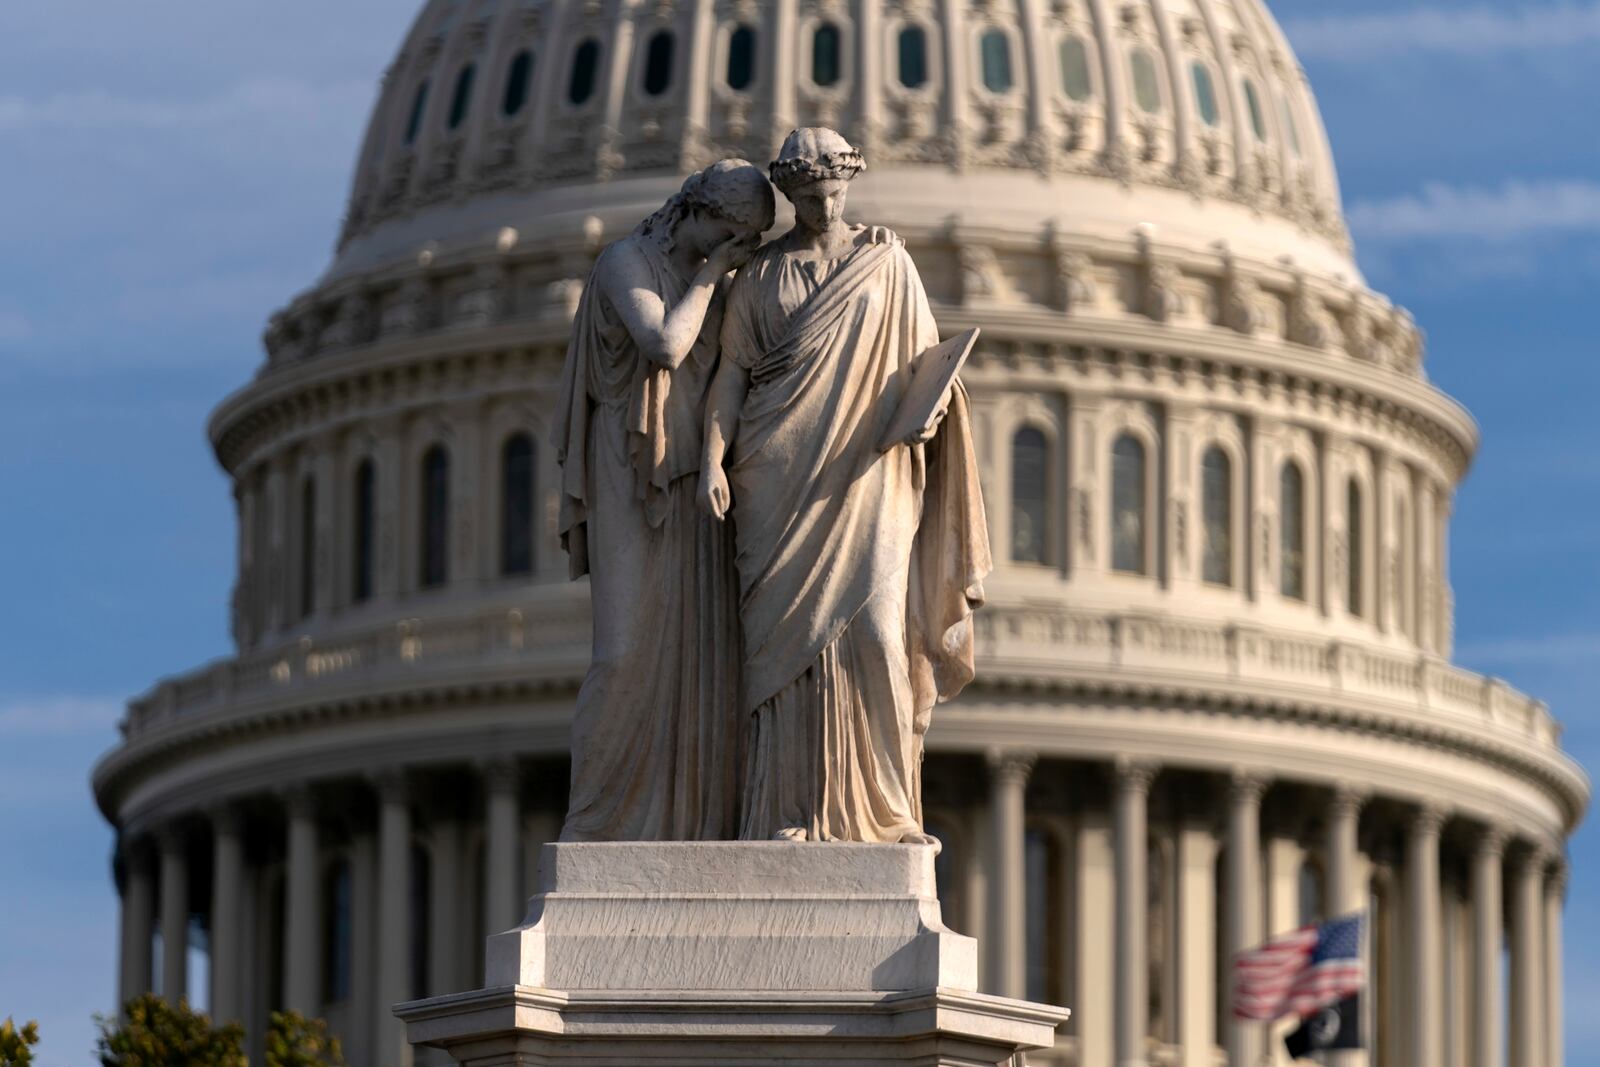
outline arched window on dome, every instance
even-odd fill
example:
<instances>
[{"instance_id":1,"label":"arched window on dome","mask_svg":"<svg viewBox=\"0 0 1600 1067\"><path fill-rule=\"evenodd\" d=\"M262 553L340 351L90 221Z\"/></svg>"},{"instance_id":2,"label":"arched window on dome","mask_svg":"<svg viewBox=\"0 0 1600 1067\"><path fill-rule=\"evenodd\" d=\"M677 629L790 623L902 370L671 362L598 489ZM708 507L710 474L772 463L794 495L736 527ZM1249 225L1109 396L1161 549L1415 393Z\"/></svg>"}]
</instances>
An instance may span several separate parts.
<instances>
[{"instance_id":1,"label":"arched window on dome","mask_svg":"<svg viewBox=\"0 0 1600 1067\"><path fill-rule=\"evenodd\" d=\"M449 492L450 458L443 445L433 445L425 454L422 463L422 490L421 494L419 584L424 589L440 586L446 582L448 575Z\"/></svg>"},{"instance_id":2,"label":"arched window on dome","mask_svg":"<svg viewBox=\"0 0 1600 1067\"><path fill-rule=\"evenodd\" d=\"M1294 117L1292 104L1287 94L1280 96L1280 110L1285 134L1292 152L1297 157L1302 154L1302 150L1298 127Z\"/></svg>"},{"instance_id":3,"label":"arched window on dome","mask_svg":"<svg viewBox=\"0 0 1600 1067\"><path fill-rule=\"evenodd\" d=\"M1306 509L1305 476L1297 461L1285 461L1280 472L1280 591L1283 596L1302 601L1306 599Z\"/></svg>"},{"instance_id":4,"label":"arched window on dome","mask_svg":"<svg viewBox=\"0 0 1600 1067\"><path fill-rule=\"evenodd\" d=\"M1197 112L1207 126L1215 127L1220 124L1221 116L1211 71L1208 65L1200 60L1195 60L1191 66Z\"/></svg>"},{"instance_id":5,"label":"arched window on dome","mask_svg":"<svg viewBox=\"0 0 1600 1067\"><path fill-rule=\"evenodd\" d=\"M812 36L811 80L817 87L830 88L838 84L843 75L843 35L839 26L831 22L823 22L816 27Z\"/></svg>"},{"instance_id":6,"label":"arched window on dome","mask_svg":"<svg viewBox=\"0 0 1600 1067\"><path fill-rule=\"evenodd\" d=\"M1026 426L1017 431L1012 442L1011 559L1016 562L1043 564L1050 562L1048 495L1049 444L1045 434L1036 427Z\"/></svg>"},{"instance_id":7,"label":"arched window on dome","mask_svg":"<svg viewBox=\"0 0 1600 1067\"><path fill-rule=\"evenodd\" d=\"M1254 82L1248 78L1243 81L1243 86L1253 131L1258 141L1265 142L1268 136L1265 117L1259 93Z\"/></svg>"},{"instance_id":8,"label":"arched window on dome","mask_svg":"<svg viewBox=\"0 0 1600 1067\"><path fill-rule=\"evenodd\" d=\"M418 86L414 97L413 104L407 126L405 140L407 146L414 144L420 132L423 120L425 116L431 82L424 80Z\"/></svg>"},{"instance_id":9,"label":"arched window on dome","mask_svg":"<svg viewBox=\"0 0 1600 1067\"><path fill-rule=\"evenodd\" d=\"M1094 91L1087 43L1082 37L1072 36L1062 40L1059 47L1059 59L1062 88L1068 98L1078 102L1086 101L1092 98Z\"/></svg>"},{"instance_id":10,"label":"arched window on dome","mask_svg":"<svg viewBox=\"0 0 1600 1067\"><path fill-rule=\"evenodd\" d=\"M327 869L324 880L322 905L323 939L322 1003L341 1003L349 999L352 989L353 959L353 926L351 870L348 860L340 858Z\"/></svg>"},{"instance_id":11,"label":"arched window on dome","mask_svg":"<svg viewBox=\"0 0 1600 1067\"><path fill-rule=\"evenodd\" d=\"M981 70L984 87L993 93L1002 94L1010 92L1014 85L1010 36L1003 29L993 27L984 32L980 39Z\"/></svg>"},{"instance_id":12,"label":"arched window on dome","mask_svg":"<svg viewBox=\"0 0 1600 1067\"><path fill-rule=\"evenodd\" d=\"M1202 578L1206 583L1231 587L1234 583L1233 482L1232 462L1226 451L1218 446L1211 446L1204 454L1201 465L1202 517Z\"/></svg>"},{"instance_id":13,"label":"arched window on dome","mask_svg":"<svg viewBox=\"0 0 1600 1067\"><path fill-rule=\"evenodd\" d=\"M643 81L643 89L647 95L658 96L666 92L672 83L675 57L675 36L670 30L662 29L651 35L646 47Z\"/></svg>"},{"instance_id":14,"label":"arched window on dome","mask_svg":"<svg viewBox=\"0 0 1600 1067\"><path fill-rule=\"evenodd\" d=\"M1115 441L1112 451L1112 502L1111 525L1112 570L1126 574L1143 575L1148 573L1146 545L1147 541L1146 501L1147 489L1146 452L1140 440L1130 434L1124 434Z\"/></svg>"},{"instance_id":15,"label":"arched window on dome","mask_svg":"<svg viewBox=\"0 0 1600 1067\"><path fill-rule=\"evenodd\" d=\"M1150 114L1160 113L1163 105L1160 78L1154 57L1148 48L1137 47L1131 50L1129 58L1133 84L1135 101L1141 110Z\"/></svg>"},{"instance_id":16,"label":"arched window on dome","mask_svg":"<svg viewBox=\"0 0 1600 1067\"><path fill-rule=\"evenodd\" d=\"M301 618L309 617L315 609L315 569L317 517L316 508L316 488L314 478L308 475L302 480L299 506L300 520L298 551L299 581L299 607Z\"/></svg>"},{"instance_id":17,"label":"arched window on dome","mask_svg":"<svg viewBox=\"0 0 1600 1067\"><path fill-rule=\"evenodd\" d=\"M1026 829L1024 843L1025 998L1033 1002L1060 1003L1065 999L1059 967L1063 897L1061 886L1063 871L1060 845L1056 835L1045 828L1036 826Z\"/></svg>"},{"instance_id":18,"label":"arched window on dome","mask_svg":"<svg viewBox=\"0 0 1600 1067\"><path fill-rule=\"evenodd\" d=\"M363 603L371 597L375 586L376 546L376 471L374 462L370 458L362 461L357 468L354 479L352 513L353 517L352 574L351 598L354 603Z\"/></svg>"},{"instance_id":19,"label":"arched window on dome","mask_svg":"<svg viewBox=\"0 0 1600 1067\"><path fill-rule=\"evenodd\" d=\"M582 106L592 98L597 82L601 47L599 41L593 38L587 38L579 44L574 54L568 85L568 101L573 107Z\"/></svg>"},{"instance_id":20,"label":"arched window on dome","mask_svg":"<svg viewBox=\"0 0 1600 1067\"><path fill-rule=\"evenodd\" d=\"M502 103L502 111L505 117L510 118L520 113L528 101L534 65L533 53L525 50L518 53L511 62L507 76Z\"/></svg>"},{"instance_id":21,"label":"arched window on dome","mask_svg":"<svg viewBox=\"0 0 1600 1067\"><path fill-rule=\"evenodd\" d=\"M906 89L920 89L928 82L928 51L927 32L921 25L909 24L902 27L897 36L898 81Z\"/></svg>"},{"instance_id":22,"label":"arched window on dome","mask_svg":"<svg viewBox=\"0 0 1600 1067\"><path fill-rule=\"evenodd\" d=\"M501 574L507 576L530 574L533 569L534 551L535 450L531 434L519 433L507 439L502 449Z\"/></svg>"},{"instance_id":23,"label":"arched window on dome","mask_svg":"<svg viewBox=\"0 0 1600 1067\"><path fill-rule=\"evenodd\" d=\"M756 28L740 23L729 36L725 81L728 87L736 91L746 91L755 82L758 36Z\"/></svg>"},{"instance_id":24,"label":"arched window on dome","mask_svg":"<svg viewBox=\"0 0 1600 1067\"><path fill-rule=\"evenodd\" d=\"M1346 577L1347 608L1352 616L1361 617L1365 615L1365 530L1364 499L1360 485L1356 479L1350 478L1347 485L1346 516L1347 572Z\"/></svg>"},{"instance_id":25,"label":"arched window on dome","mask_svg":"<svg viewBox=\"0 0 1600 1067\"><path fill-rule=\"evenodd\" d=\"M466 117L470 109L476 74L475 64L467 64L460 71L457 77L448 118L448 127L451 131L458 129Z\"/></svg>"}]
</instances>

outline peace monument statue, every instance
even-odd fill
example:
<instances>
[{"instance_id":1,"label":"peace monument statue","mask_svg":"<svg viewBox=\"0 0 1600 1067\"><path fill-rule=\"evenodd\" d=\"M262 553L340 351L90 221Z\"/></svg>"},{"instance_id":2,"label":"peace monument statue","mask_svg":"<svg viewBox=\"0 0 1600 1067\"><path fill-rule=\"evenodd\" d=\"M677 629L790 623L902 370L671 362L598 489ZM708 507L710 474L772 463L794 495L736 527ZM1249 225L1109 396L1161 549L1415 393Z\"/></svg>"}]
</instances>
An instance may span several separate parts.
<instances>
[{"instance_id":1,"label":"peace monument statue","mask_svg":"<svg viewBox=\"0 0 1600 1067\"><path fill-rule=\"evenodd\" d=\"M562 470L561 528L574 576L590 575L594 607L593 659L573 718L571 803L560 841L543 848L541 883L522 926L488 938L485 989L399 1005L411 1041L443 1048L464 1067L541 1067L556 1063L640 1067L668 1062L744 1067L761 1063L999 1067L1050 1043L1067 1010L977 993L977 942L944 927L935 882L936 841L922 827L920 767L933 707L973 678L972 613L981 605L990 559L967 397L958 376L977 331L941 342L916 266L893 232L843 222L847 185L867 164L839 133L803 128L790 134L767 175L743 160L727 160L691 176L667 205L599 255L577 313L564 372L557 443ZM795 227L757 251L776 213L772 183L794 204Z\"/></svg>"},{"instance_id":2,"label":"peace monument statue","mask_svg":"<svg viewBox=\"0 0 1600 1067\"><path fill-rule=\"evenodd\" d=\"M903 244L886 231L843 222L848 182L866 167L860 154L831 129L799 129L789 136L770 175L796 209L794 229L756 253L758 237L774 221L773 193L761 171L741 160L724 161L690 177L668 204L599 256L577 314L563 378L557 446L563 469L561 527L575 577L590 574L594 615L593 662L580 692L574 721L572 789L562 841L769 839L932 844L922 825L919 777L923 738L935 703L958 692L973 675L971 613L980 602L990 560L965 392L954 375L927 398L910 397L916 363L940 341L922 284ZM906 399L931 408L902 439L881 440Z\"/></svg>"}]
</instances>

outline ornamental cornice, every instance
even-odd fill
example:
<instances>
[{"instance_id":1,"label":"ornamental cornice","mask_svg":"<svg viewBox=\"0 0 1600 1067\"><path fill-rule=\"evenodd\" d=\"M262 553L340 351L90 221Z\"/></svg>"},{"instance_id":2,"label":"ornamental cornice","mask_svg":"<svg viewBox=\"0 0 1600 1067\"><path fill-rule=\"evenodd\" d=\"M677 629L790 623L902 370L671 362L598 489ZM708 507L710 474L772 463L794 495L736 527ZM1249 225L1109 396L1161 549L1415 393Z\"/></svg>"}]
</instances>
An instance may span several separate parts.
<instances>
[{"instance_id":1,"label":"ornamental cornice","mask_svg":"<svg viewBox=\"0 0 1600 1067\"><path fill-rule=\"evenodd\" d=\"M1078 315L1035 304L943 304L935 301L936 314L950 331L980 325L987 336L973 363L973 381L990 372L1026 379L1040 374L1065 376L1065 387L1089 374L1136 365L1149 389L1219 391L1229 403L1251 404L1256 396L1295 411L1371 424L1417 441L1453 479L1464 473L1477 446L1477 427L1458 404L1414 374L1216 326L1174 325L1142 315ZM248 457L299 426L393 404L432 402L446 389L495 388L513 380L524 383L538 359L559 363L570 322L564 308L539 317L498 321L464 330L425 332L284 364L227 398L214 413L209 431L219 459L227 470L238 472ZM1032 346L1045 355L1042 363L1004 359L1007 346Z\"/></svg>"}]
</instances>

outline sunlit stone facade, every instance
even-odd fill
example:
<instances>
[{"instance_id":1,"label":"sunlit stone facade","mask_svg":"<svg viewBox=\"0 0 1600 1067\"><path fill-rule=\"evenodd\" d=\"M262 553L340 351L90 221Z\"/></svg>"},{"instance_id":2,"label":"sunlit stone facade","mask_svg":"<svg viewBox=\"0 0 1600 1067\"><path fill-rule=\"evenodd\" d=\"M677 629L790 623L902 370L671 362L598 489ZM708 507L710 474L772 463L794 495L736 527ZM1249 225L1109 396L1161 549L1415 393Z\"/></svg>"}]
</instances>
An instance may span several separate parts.
<instances>
[{"instance_id":1,"label":"sunlit stone facade","mask_svg":"<svg viewBox=\"0 0 1600 1067\"><path fill-rule=\"evenodd\" d=\"M1304 75L1260 0L432 0L390 68L361 153L338 254L323 278L271 318L261 373L216 410L210 435L238 503L237 655L163 682L130 705L123 742L95 769L95 793L120 835L121 991L189 989L183 952L154 957L155 930L204 930L212 1008L258 1033L278 1005L329 1017L359 1065L410 1062L389 1003L476 985L483 934L515 924L564 807L568 719L589 648L585 585L569 583L555 533L555 468L548 432L568 324L593 256L672 192L684 173L728 153L765 161L794 124L835 124L863 149L871 169L851 187L851 217L894 227L913 251L943 329L984 328L969 373L997 568L980 622L980 679L936 716L925 770L928 826L946 842L938 867L947 918L983 943L985 987L1075 1008L1050 1064L1243 1066L1281 1048L1261 1027L1232 1022L1224 1005L1228 954L1318 916L1372 906L1373 1049L1343 1062L1391 1067L1503 1067L1560 1065L1563 843L1585 810L1590 788L1542 703L1453 665L1448 533L1453 496L1478 444L1471 417L1426 380L1422 340L1410 317L1364 285L1343 224L1332 157Z\"/></svg>"}]
</instances>

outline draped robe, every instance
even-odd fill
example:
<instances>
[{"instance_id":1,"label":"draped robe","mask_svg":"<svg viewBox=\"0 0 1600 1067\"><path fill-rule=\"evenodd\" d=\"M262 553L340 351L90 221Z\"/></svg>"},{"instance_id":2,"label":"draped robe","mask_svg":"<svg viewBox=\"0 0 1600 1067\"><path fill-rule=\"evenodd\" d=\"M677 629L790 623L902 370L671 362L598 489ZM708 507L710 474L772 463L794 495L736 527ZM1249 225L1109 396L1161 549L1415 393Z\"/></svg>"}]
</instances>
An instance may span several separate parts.
<instances>
[{"instance_id":1,"label":"draped robe","mask_svg":"<svg viewBox=\"0 0 1600 1067\"><path fill-rule=\"evenodd\" d=\"M880 454L877 443L903 392L911 363L939 337L914 263L900 244L871 244L863 237L842 257L826 264L805 263L770 245L741 272L728 299L721 353L746 368L750 381L728 462L740 589L743 706L753 714L740 837L763 840L787 829L803 829L810 840L895 841L921 830L921 742L936 702L955 696L973 675L972 613L981 603L990 560L966 397L958 382L939 432L928 445L898 445Z\"/></svg>"},{"instance_id":2,"label":"draped robe","mask_svg":"<svg viewBox=\"0 0 1600 1067\"><path fill-rule=\"evenodd\" d=\"M589 574L593 612L593 654L574 712L570 801L563 841L727 839L736 833L744 719L737 703L738 632L731 532L698 508L695 498L702 448L705 393L715 366L722 293L715 298L700 336L685 361L671 372L644 356L598 281L606 258L628 242L649 265L654 286L670 309L688 288L657 243L638 232L601 254L579 304L563 372L555 444L562 469L560 528L573 579Z\"/></svg>"}]
</instances>

